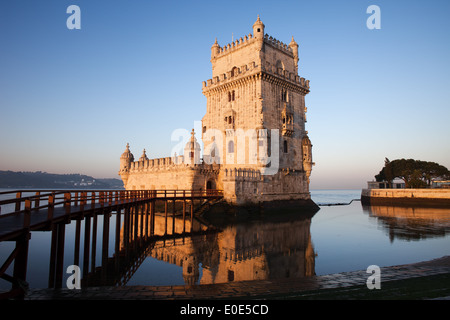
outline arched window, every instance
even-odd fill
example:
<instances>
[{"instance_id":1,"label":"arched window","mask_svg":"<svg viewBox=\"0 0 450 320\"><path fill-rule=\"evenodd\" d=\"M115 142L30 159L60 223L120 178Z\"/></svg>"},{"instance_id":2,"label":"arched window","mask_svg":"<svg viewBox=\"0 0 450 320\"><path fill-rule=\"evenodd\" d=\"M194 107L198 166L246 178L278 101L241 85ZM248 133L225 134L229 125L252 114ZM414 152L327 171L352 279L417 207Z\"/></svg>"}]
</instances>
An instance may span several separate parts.
<instances>
[{"instance_id":1,"label":"arched window","mask_svg":"<svg viewBox=\"0 0 450 320\"><path fill-rule=\"evenodd\" d=\"M287 140L284 140L283 145L283 149L284 153L288 153L288 147Z\"/></svg>"},{"instance_id":2,"label":"arched window","mask_svg":"<svg viewBox=\"0 0 450 320\"><path fill-rule=\"evenodd\" d=\"M231 139L228 143L228 153L234 153L234 141L232 140Z\"/></svg>"}]
</instances>

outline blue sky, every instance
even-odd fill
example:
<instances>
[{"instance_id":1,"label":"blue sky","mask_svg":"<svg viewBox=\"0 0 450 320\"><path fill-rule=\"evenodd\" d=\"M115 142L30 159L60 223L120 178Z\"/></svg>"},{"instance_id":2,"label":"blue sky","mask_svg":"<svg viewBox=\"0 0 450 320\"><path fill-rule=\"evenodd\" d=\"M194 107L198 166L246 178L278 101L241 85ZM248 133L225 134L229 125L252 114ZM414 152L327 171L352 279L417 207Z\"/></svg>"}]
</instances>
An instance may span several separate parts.
<instances>
[{"instance_id":1,"label":"blue sky","mask_svg":"<svg viewBox=\"0 0 450 320\"><path fill-rule=\"evenodd\" d=\"M119 158L128 141L136 158L146 149L149 157L168 157L176 141L171 141L171 133L178 128L192 129L195 121L200 121L206 111L206 98L201 94L202 82L211 78L210 48L216 37L221 46L250 33L258 13L266 27L265 32L287 44L293 35L300 46L299 75L311 81L311 93L306 96L308 133L313 145L313 158L316 164L311 175L311 189L342 188L361 188L382 168L385 159L410 158L437 162L450 168L450 147L447 141L450 136L450 32L450 1L384 1L378 0L320 1L142 1L67 1L61 0L39 1L2 0L0 8L0 170L41 171L56 173L80 173L99 177L118 177ZM66 27L67 7L74 4L81 8L81 30L70 30ZM381 30L370 30L366 27L367 7L373 4L381 8Z\"/></svg>"}]
</instances>

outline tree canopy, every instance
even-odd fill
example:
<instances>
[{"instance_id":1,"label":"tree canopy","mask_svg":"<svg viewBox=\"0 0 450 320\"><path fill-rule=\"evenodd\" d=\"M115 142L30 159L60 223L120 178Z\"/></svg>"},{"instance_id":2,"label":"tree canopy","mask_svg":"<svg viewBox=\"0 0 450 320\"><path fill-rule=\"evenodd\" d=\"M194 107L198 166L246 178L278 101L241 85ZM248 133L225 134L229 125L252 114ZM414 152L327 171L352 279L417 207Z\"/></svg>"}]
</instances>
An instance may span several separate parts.
<instances>
[{"instance_id":1,"label":"tree canopy","mask_svg":"<svg viewBox=\"0 0 450 320\"><path fill-rule=\"evenodd\" d=\"M434 162L430 162L411 159L399 159L391 161L386 158L385 161L385 165L381 170L379 174L375 176L376 181L380 182L383 181L387 181L391 187L391 185L393 180L397 178L403 180L406 188L423 188L431 185L432 180L438 178L446 180L450 178L450 171L445 167Z\"/></svg>"}]
</instances>

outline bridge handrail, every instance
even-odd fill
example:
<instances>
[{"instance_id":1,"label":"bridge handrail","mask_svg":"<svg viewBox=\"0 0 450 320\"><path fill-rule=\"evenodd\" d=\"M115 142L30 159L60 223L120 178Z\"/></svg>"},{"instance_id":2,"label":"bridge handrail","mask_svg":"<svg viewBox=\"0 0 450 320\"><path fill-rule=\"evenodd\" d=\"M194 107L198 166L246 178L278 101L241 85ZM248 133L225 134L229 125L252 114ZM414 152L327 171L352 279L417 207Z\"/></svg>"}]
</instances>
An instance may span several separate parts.
<instances>
[{"instance_id":1,"label":"bridge handrail","mask_svg":"<svg viewBox=\"0 0 450 320\"><path fill-rule=\"evenodd\" d=\"M2 192L1 194L16 194L15 198L0 200L0 218L15 214L64 205L62 206L69 206L81 204L86 205L104 204L107 203L111 205L114 201L115 204L129 202L129 200L135 201L152 199L177 198L207 197L223 196L223 190L53 190L14 190L16 191ZM5 214L1 214L1 205L10 204L16 203L15 211ZM23 197L23 193L29 193L34 191L36 194ZM46 205L40 205L41 201L43 202L48 201ZM25 207L26 202L28 205L22 210L22 203Z\"/></svg>"}]
</instances>

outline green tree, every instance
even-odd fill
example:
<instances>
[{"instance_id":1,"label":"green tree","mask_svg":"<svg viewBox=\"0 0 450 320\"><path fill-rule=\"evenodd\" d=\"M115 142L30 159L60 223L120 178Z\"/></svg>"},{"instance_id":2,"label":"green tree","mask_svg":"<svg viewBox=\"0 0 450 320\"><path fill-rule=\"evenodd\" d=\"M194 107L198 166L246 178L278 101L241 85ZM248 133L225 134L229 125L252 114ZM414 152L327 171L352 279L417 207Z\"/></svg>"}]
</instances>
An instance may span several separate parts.
<instances>
[{"instance_id":1,"label":"green tree","mask_svg":"<svg viewBox=\"0 0 450 320\"><path fill-rule=\"evenodd\" d=\"M405 183L405 188L423 188L431 185L432 180L437 178L448 179L450 178L450 171L445 167L437 163L411 159L399 159L390 161L386 157L385 161L385 165L381 170L379 174L375 176L376 181L388 181L390 188L392 185L392 181L397 178L402 179Z\"/></svg>"}]
</instances>

